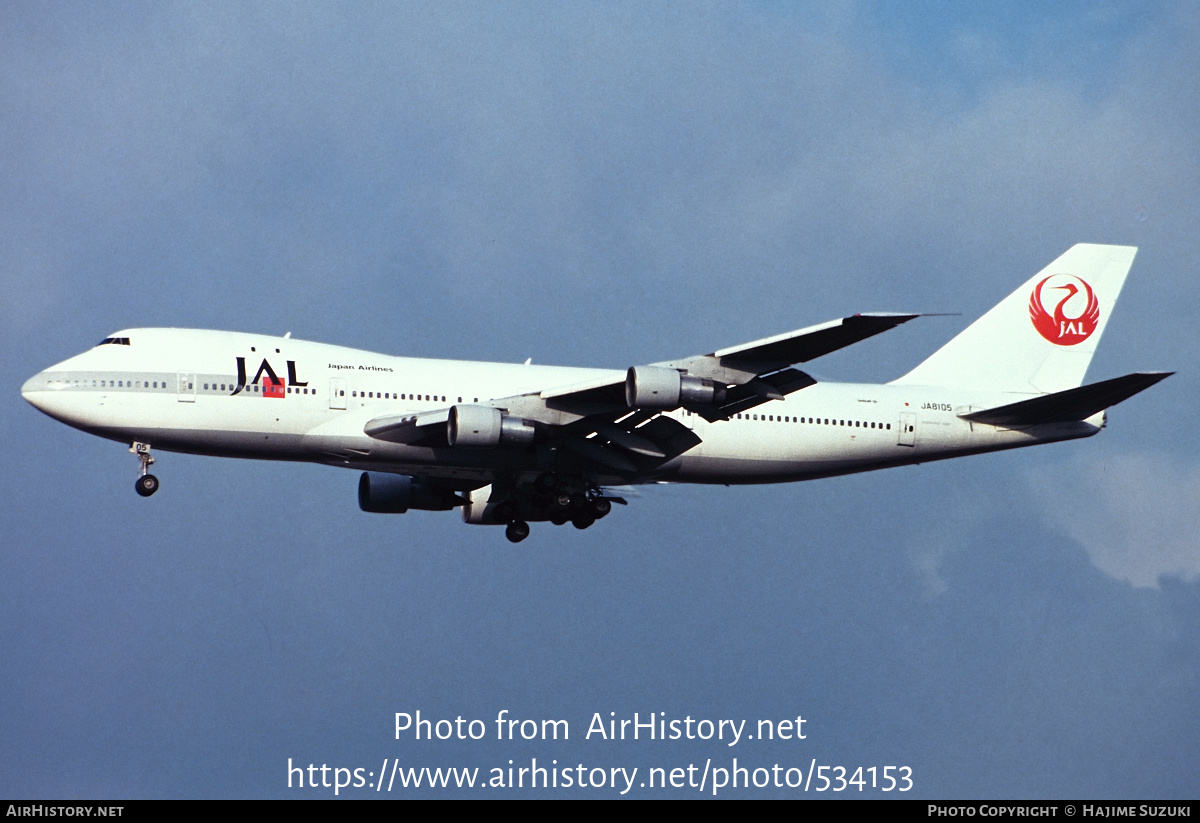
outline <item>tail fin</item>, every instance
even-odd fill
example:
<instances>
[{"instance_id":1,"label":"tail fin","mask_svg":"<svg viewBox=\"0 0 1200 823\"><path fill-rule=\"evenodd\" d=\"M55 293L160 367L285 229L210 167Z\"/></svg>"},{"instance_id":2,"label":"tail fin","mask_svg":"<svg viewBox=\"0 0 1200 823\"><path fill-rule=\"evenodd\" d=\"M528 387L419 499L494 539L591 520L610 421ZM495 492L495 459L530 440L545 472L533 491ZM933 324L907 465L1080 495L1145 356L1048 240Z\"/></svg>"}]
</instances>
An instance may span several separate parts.
<instances>
[{"instance_id":1,"label":"tail fin","mask_svg":"<svg viewBox=\"0 0 1200 823\"><path fill-rule=\"evenodd\" d=\"M899 384L945 386L1022 393L1053 393L1080 386L1137 251L1135 247L1078 243L910 372L893 383Z\"/></svg>"}]
</instances>

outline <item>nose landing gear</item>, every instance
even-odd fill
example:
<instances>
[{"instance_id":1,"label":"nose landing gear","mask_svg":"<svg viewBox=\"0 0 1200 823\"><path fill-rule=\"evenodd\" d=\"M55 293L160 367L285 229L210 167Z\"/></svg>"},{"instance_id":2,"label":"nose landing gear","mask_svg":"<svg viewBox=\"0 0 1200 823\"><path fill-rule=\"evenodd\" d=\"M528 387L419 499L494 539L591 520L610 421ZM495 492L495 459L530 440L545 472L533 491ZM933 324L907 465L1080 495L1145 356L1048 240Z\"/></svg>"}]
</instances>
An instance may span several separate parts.
<instances>
[{"instance_id":1,"label":"nose landing gear","mask_svg":"<svg viewBox=\"0 0 1200 823\"><path fill-rule=\"evenodd\" d=\"M150 444L134 441L129 451L135 454L140 462L139 475L135 483L135 489L140 496L149 497L157 491L160 485L159 480L153 475L149 473L149 466L155 462L155 458L150 453Z\"/></svg>"}]
</instances>

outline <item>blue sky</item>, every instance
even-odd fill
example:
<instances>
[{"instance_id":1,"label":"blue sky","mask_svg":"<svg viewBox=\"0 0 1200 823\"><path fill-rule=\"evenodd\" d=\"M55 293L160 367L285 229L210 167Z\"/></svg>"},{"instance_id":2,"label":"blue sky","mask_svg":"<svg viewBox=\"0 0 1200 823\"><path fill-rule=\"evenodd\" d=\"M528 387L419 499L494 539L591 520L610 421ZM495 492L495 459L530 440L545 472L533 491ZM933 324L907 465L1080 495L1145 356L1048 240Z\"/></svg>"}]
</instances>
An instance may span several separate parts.
<instances>
[{"instance_id":1,"label":"blue sky","mask_svg":"<svg viewBox=\"0 0 1200 823\"><path fill-rule=\"evenodd\" d=\"M373 769L387 756L415 765L506 767L508 760L649 768L738 758L741 765L911 765L915 797L1194 797L1200 757L1200 469L1193 415L1200 220L1200 16L1191 4L320 4L17 4L0 22L0 365L0 431L5 439L0 567L0 795L32 797L267 797L329 794L287 788L287 761ZM163 490L148 502L132 493L136 462L122 447L60 426L19 399L23 380L123 327L163 325L275 332L395 354L614 367L698 353L859 311L961 312L917 321L815 363L822 378L885 381L900 375L1075 242L1130 243L1141 250L1089 377L1168 368L1179 374L1115 410L1103 435L1081 442L811 483L751 488L653 487L588 532L540 527L520 547L444 512L372 517L357 511L353 472L159 454ZM607 743L582 737L594 712L756 720L805 716L805 741ZM573 739L554 743L394 740L393 714L420 710L425 718L567 718ZM532 795L613 796L610 787Z\"/></svg>"}]
</instances>

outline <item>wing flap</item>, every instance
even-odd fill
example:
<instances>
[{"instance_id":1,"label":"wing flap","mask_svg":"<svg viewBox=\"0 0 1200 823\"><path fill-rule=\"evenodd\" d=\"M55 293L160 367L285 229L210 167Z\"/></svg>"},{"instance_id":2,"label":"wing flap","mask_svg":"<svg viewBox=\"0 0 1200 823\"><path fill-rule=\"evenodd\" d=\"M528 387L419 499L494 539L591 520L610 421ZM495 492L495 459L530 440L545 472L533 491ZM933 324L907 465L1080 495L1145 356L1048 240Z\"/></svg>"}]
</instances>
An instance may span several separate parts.
<instances>
[{"instance_id":1,"label":"wing flap","mask_svg":"<svg viewBox=\"0 0 1200 823\"><path fill-rule=\"evenodd\" d=\"M680 455L702 442L701 438L687 426L672 418L659 415L635 430L637 434L655 443L663 451L663 458L655 463L664 462Z\"/></svg>"},{"instance_id":2,"label":"wing flap","mask_svg":"<svg viewBox=\"0 0 1200 823\"><path fill-rule=\"evenodd\" d=\"M1011 426L1026 426L1050 423L1081 421L1125 400L1170 376L1174 372L1147 372L1131 374L989 409L958 415L963 419L992 425Z\"/></svg>"},{"instance_id":3,"label":"wing flap","mask_svg":"<svg viewBox=\"0 0 1200 823\"><path fill-rule=\"evenodd\" d=\"M596 433L621 447L636 454L653 458L663 459L666 455L655 443L641 435L627 430L616 424L602 421L596 425Z\"/></svg>"},{"instance_id":4,"label":"wing flap","mask_svg":"<svg viewBox=\"0 0 1200 823\"><path fill-rule=\"evenodd\" d=\"M625 475L631 476L652 471L701 443L702 439L687 426L672 418L661 415L642 423L639 415L633 415L616 422L598 421L590 427L594 436L577 436L564 438L558 442L564 447L580 456ZM634 429L628 429L633 423L640 423Z\"/></svg>"},{"instance_id":5,"label":"wing flap","mask_svg":"<svg viewBox=\"0 0 1200 823\"><path fill-rule=\"evenodd\" d=\"M603 445L597 438L567 438L560 442L563 446L579 455L625 475L634 475L638 473L638 467L631 458L617 450Z\"/></svg>"}]
</instances>

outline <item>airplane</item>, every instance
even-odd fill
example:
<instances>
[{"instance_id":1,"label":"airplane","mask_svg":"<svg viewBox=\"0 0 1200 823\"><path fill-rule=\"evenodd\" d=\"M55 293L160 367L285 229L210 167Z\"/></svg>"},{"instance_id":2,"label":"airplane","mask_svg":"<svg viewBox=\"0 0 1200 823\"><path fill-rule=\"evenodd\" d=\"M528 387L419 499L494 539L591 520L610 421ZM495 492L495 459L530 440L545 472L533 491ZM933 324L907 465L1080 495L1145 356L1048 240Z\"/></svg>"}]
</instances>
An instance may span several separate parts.
<instances>
[{"instance_id":1,"label":"airplane","mask_svg":"<svg viewBox=\"0 0 1200 823\"><path fill-rule=\"evenodd\" d=\"M1137 251L1135 247L1078 243L908 373L886 384L820 383L798 365L906 323L919 314L863 313L701 355L615 370L397 357L285 337L194 329L142 328L118 331L93 348L36 374L22 386L22 396L46 415L86 432L127 444L140 461L135 491L147 498L159 489L151 448L202 455L311 462L360 470L358 501L362 511L376 513L461 509L466 524L503 525L514 544L529 536L531 520L587 528L624 500L622 488L651 483L757 484L815 479L1092 436L1106 426L1106 409L1157 383L1172 372L1139 372L1085 385L1083 379Z\"/></svg>"}]
</instances>

